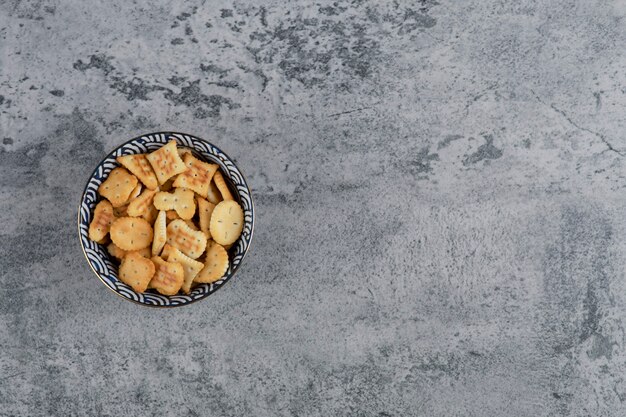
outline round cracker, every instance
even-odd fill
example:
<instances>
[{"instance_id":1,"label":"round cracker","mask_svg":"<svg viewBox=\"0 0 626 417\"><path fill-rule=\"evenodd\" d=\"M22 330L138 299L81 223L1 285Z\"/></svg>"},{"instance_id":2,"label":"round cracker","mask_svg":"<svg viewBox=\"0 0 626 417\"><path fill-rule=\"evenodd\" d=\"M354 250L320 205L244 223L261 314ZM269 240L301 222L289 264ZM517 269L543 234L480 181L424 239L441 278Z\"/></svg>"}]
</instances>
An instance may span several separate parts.
<instances>
[{"instance_id":1,"label":"round cracker","mask_svg":"<svg viewBox=\"0 0 626 417\"><path fill-rule=\"evenodd\" d=\"M151 226L145 219L137 217L123 217L116 220L111 227L110 233L112 241L122 250L131 251L143 249L148 247L151 245L153 237L153 231Z\"/></svg>"},{"instance_id":2,"label":"round cracker","mask_svg":"<svg viewBox=\"0 0 626 417\"><path fill-rule=\"evenodd\" d=\"M210 234L215 241L221 245L228 245L234 243L242 233L244 221L244 217L243 210L237 202L232 200L223 201L216 205L211 216L210 227Z\"/></svg>"},{"instance_id":3,"label":"round cracker","mask_svg":"<svg viewBox=\"0 0 626 417\"><path fill-rule=\"evenodd\" d=\"M228 255L225 249L220 245L214 242L213 242L207 251L204 267L194 279L194 282L201 283L212 283L218 281L227 272L229 263Z\"/></svg>"}]
</instances>

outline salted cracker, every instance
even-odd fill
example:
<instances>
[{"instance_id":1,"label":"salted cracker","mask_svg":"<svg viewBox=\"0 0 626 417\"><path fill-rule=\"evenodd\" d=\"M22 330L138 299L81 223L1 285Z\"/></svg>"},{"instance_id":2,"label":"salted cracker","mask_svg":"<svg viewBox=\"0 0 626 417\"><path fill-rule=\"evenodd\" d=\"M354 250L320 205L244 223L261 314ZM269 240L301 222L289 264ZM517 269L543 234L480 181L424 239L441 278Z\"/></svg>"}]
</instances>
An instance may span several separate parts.
<instances>
[{"instance_id":1,"label":"salted cracker","mask_svg":"<svg viewBox=\"0 0 626 417\"><path fill-rule=\"evenodd\" d=\"M211 242L210 246L207 250L205 262L203 268L194 279L194 282L201 283L212 283L217 281L222 278L228 269L229 264L228 255L225 249L220 245L215 242Z\"/></svg>"},{"instance_id":2,"label":"salted cracker","mask_svg":"<svg viewBox=\"0 0 626 417\"><path fill-rule=\"evenodd\" d=\"M218 170L213 177L214 182L224 200L234 200L234 198L230 191L221 171Z\"/></svg>"},{"instance_id":3,"label":"salted cracker","mask_svg":"<svg viewBox=\"0 0 626 417\"><path fill-rule=\"evenodd\" d=\"M100 195L101 195L111 202L113 207L119 207L125 204L128 200L131 193L138 183L138 179L123 168L119 167L113 169L105 181L99 186L98 191Z\"/></svg>"},{"instance_id":4,"label":"salted cracker","mask_svg":"<svg viewBox=\"0 0 626 417\"><path fill-rule=\"evenodd\" d=\"M210 232L212 239L221 245L229 245L236 241L240 236L243 230L244 218L243 210L237 202L230 200L225 200L216 205L211 216L210 225Z\"/></svg>"},{"instance_id":5,"label":"salted cracker","mask_svg":"<svg viewBox=\"0 0 626 417\"><path fill-rule=\"evenodd\" d=\"M149 259L142 256L137 252L129 252L124 258L119 268L119 275L120 280L133 288L134 291L139 292L145 292L156 271L154 263Z\"/></svg>"},{"instance_id":6,"label":"salted cracker","mask_svg":"<svg viewBox=\"0 0 626 417\"><path fill-rule=\"evenodd\" d=\"M167 243L176 248L193 259L197 259L205 250L207 241L206 235L200 231L195 231L186 224L184 220L176 219L167 225Z\"/></svg>"},{"instance_id":7,"label":"salted cracker","mask_svg":"<svg viewBox=\"0 0 626 417\"><path fill-rule=\"evenodd\" d=\"M142 216L148 211L149 207L152 203L154 196L158 191L147 189L137 197L130 202L127 211L127 216L137 217Z\"/></svg>"},{"instance_id":8,"label":"salted cracker","mask_svg":"<svg viewBox=\"0 0 626 417\"><path fill-rule=\"evenodd\" d=\"M183 266L184 272L184 281L181 289L184 293L189 294L191 289L191 286L194 280L194 279L203 268L204 264L189 257L182 253L181 251L174 247L171 247L169 255L167 259L169 263L170 262L178 263Z\"/></svg>"},{"instance_id":9,"label":"salted cracker","mask_svg":"<svg viewBox=\"0 0 626 417\"><path fill-rule=\"evenodd\" d=\"M152 255L155 256L160 254L163 248L166 243L166 215L165 211L159 211L154 224L154 229L152 247Z\"/></svg>"},{"instance_id":10,"label":"salted cracker","mask_svg":"<svg viewBox=\"0 0 626 417\"><path fill-rule=\"evenodd\" d=\"M177 152L175 140L171 140L159 149L147 155L147 158L151 165L156 175L157 179L160 184L163 184L175 175L179 174L186 171L187 167Z\"/></svg>"},{"instance_id":11,"label":"salted cracker","mask_svg":"<svg viewBox=\"0 0 626 417\"><path fill-rule=\"evenodd\" d=\"M139 250L150 246L153 238L153 232L152 227L147 221L142 218L136 217L123 217L116 220L111 226L110 235L113 242L120 248L127 251Z\"/></svg>"},{"instance_id":12,"label":"salted cracker","mask_svg":"<svg viewBox=\"0 0 626 417\"><path fill-rule=\"evenodd\" d=\"M183 188L176 188L173 193L163 192L158 192L154 197L154 205L159 210L175 210L178 215L183 219L187 220L192 218L195 213L195 209L196 205L193 191Z\"/></svg>"},{"instance_id":13,"label":"salted cracker","mask_svg":"<svg viewBox=\"0 0 626 417\"><path fill-rule=\"evenodd\" d=\"M160 293L164 295L174 295L178 293L184 282L184 269L181 264L168 262L157 256L153 256L151 259L155 266L156 271L148 286L155 289Z\"/></svg>"},{"instance_id":14,"label":"salted cracker","mask_svg":"<svg viewBox=\"0 0 626 417\"><path fill-rule=\"evenodd\" d=\"M186 188L192 190L202 196L206 196L213 176L219 166L215 164L210 164L195 158L192 154L188 153L184 155L184 162L188 169L184 172L179 174L173 182L173 186Z\"/></svg>"},{"instance_id":15,"label":"salted cracker","mask_svg":"<svg viewBox=\"0 0 626 417\"><path fill-rule=\"evenodd\" d=\"M106 200L101 200L96 206L93 214L93 218L89 226L89 238L94 241L101 241L106 237L110 230L111 225L115 219L114 210L110 202Z\"/></svg>"},{"instance_id":16,"label":"salted cracker","mask_svg":"<svg viewBox=\"0 0 626 417\"><path fill-rule=\"evenodd\" d=\"M153 190L158 187L158 182L155 174L145 154L135 154L116 157L118 162L132 173L148 188Z\"/></svg>"}]
</instances>

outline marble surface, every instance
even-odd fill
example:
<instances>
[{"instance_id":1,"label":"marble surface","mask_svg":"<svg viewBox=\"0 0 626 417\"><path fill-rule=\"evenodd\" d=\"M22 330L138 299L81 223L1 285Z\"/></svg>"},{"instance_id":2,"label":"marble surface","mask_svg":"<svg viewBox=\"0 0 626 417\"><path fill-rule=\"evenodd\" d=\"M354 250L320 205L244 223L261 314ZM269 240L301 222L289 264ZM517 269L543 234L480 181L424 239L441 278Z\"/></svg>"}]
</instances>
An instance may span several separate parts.
<instances>
[{"instance_id":1,"label":"marble surface","mask_svg":"<svg viewBox=\"0 0 626 417\"><path fill-rule=\"evenodd\" d=\"M349 1L33 1L0 1L0 413L4 416L497 416L613 416L626 414L626 356L625 207L626 4L615 1ZM233 282L204 301L175 311L147 309L122 300L104 287L83 260L76 233L77 204L88 175L105 153L132 136L158 130L191 132L215 142L238 162L253 187L258 217L252 249Z\"/></svg>"}]
</instances>

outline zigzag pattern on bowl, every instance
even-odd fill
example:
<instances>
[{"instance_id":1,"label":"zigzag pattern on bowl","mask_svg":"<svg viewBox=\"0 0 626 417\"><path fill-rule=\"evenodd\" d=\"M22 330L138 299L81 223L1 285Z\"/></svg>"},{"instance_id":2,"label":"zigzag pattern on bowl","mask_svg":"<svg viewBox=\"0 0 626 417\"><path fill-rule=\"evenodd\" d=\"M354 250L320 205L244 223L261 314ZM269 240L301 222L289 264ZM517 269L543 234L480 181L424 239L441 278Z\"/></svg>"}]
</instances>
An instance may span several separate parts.
<instances>
[{"instance_id":1,"label":"zigzag pattern on bowl","mask_svg":"<svg viewBox=\"0 0 626 417\"><path fill-rule=\"evenodd\" d=\"M81 201L79 220L79 233L85 254L92 267L108 287L122 296L139 303L158 306L176 306L189 303L203 298L214 292L232 276L239 266L250 244L254 223L254 210L249 189L241 173L230 159L219 149L207 142L194 136L176 133L157 133L139 137L126 143L108 155L95 171L87 185ZM116 156L152 152L168 142L173 137L179 145L191 148L196 156L206 161L219 164L226 177L236 189L238 198L244 212L244 229L240 238L230 251L231 261L227 272L223 278L213 284L201 284L188 295L165 296L154 293L136 293L129 286L118 280L117 267L111 260L105 246L91 241L88 236L88 230L94 208L98 201L98 188L108 175L110 171L119 165L116 161Z\"/></svg>"}]
</instances>

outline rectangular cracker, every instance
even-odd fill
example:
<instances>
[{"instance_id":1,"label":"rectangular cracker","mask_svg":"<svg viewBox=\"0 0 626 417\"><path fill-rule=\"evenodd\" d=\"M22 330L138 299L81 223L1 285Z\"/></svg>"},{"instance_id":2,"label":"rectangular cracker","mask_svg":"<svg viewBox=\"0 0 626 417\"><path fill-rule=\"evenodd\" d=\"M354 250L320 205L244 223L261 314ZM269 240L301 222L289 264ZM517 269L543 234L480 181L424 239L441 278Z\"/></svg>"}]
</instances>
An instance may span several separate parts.
<instances>
[{"instance_id":1,"label":"rectangular cracker","mask_svg":"<svg viewBox=\"0 0 626 417\"><path fill-rule=\"evenodd\" d=\"M210 164L202 161L194 157L191 153L184 154L184 162L188 169L184 172L179 174L176 178L173 184L174 187L182 187L192 190L202 196L206 196L213 176L219 166L215 164Z\"/></svg>"},{"instance_id":2,"label":"rectangular cracker","mask_svg":"<svg viewBox=\"0 0 626 417\"><path fill-rule=\"evenodd\" d=\"M117 157L118 162L132 173L148 188L152 190L156 189L158 186L158 182L155 174L147 158L147 154L135 154L133 155L126 155Z\"/></svg>"}]
</instances>

